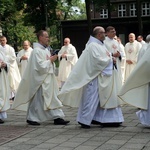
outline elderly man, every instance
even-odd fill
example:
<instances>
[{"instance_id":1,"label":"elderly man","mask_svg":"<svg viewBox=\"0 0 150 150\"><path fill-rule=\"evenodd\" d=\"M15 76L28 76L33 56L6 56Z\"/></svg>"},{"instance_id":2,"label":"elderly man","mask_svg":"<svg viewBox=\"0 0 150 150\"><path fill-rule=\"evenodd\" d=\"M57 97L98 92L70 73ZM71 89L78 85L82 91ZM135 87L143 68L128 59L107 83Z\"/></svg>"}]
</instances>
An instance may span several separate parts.
<instances>
[{"instance_id":1,"label":"elderly man","mask_svg":"<svg viewBox=\"0 0 150 150\"><path fill-rule=\"evenodd\" d=\"M8 76L9 64L7 61L7 59L5 55L1 50L0 53L0 81L1 85L0 92L0 124L3 124L4 123L4 119L8 118L7 117L6 109L7 111L10 107L9 99L10 93L9 80Z\"/></svg>"},{"instance_id":2,"label":"elderly man","mask_svg":"<svg viewBox=\"0 0 150 150\"><path fill-rule=\"evenodd\" d=\"M150 44L148 44L147 50L146 50L144 55L142 56L140 60L135 67L133 71L122 88L119 94L119 97L126 103L141 109L141 110L136 113L138 117L138 118L143 125L150 126Z\"/></svg>"},{"instance_id":3,"label":"elderly man","mask_svg":"<svg viewBox=\"0 0 150 150\"><path fill-rule=\"evenodd\" d=\"M73 69L69 77L62 88L58 96L61 101L65 105L73 107L79 107L77 118L78 123L80 124L82 128L90 128L91 123L93 124L97 124L105 126L119 126L122 121L123 123L123 118L120 106L119 108L120 103L113 97L116 97L115 93L115 89L113 89L113 85L114 79L112 75L113 64L112 60L111 55L107 50L103 42L105 38L105 31L103 27L98 26L93 29L93 36L91 36L87 44L85 49Z\"/></svg>"},{"instance_id":4,"label":"elderly man","mask_svg":"<svg viewBox=\"0 0 150 150\"><path fill-rule=\"evenodd\" d=\"M135 35L134 33L130 33L129 36L129 41L125 46L126 61L125 76L125 80L126 80L136 65L137 64L137 60L138 54L142 46L139 42L135 40Z\"/></svg>"},{"instance_id":5,"label":"elderly man","mask_svg":"<svg viewBox=\"0 0 150 150\"><path fill-rule=\"evenodd\" d=\"M78 59L77 53L75 48L71 43L70 45L70 40L69 38L65 38L64 41L64 46L62 46L62 47L58 54L59 64L59 69L58 78L61 83L61 87L62 87L64 83L67 79L73 67L77 61Z\"/></svg>"},{"instance_id":6,"label":"elderly man","mask_svg":"<svg viewBox=\"0 0 150 150\"><path fill-rule=\"evenodd\" d=\"M57 97L58 91L57 81L54 72L54 62L57 58L57 55L51 56L50 53L46 47L48 46L49 40L49 36L47 32L43 30L42 30L37 33L38 43L34 43L34 50L33 50L28 63L22 79L17 92L14 104L13 103L13 108L20 110L27 110L27 123L31 125L40 125L40 121L41 122L53 119L51 120L54 120L54 124L57 125L65 125L69 123L70 122L63 119L64 115L64 114L60 107L62 107L62 104Z\"/></svg>"},{"instance_id":7,"label":"elderly man","mask_svg":"<svg viewBox=\"0 0 150 150\"><path fill-rule=\"evenodd\" d=\"M5 55L8 60L9 64L10 64L9 75L9 81L11 93L10 94L10 99L12 99L13 100L18 87L21 79L20 74L17 63L16 58L15 52L14 48L7 44L6 45L7 41L7 40L5 36L1 36L0 39L0 43L1 43L0 47L0 51L2 51Z\"/></svg>"},{"instance_id":8,"label":"elderly man","mask_svg":"<svg viewBox=\"0 0 150 150\"><path fill-rule=\"evenodd\" d=\"M29 60L29 58L33 49L30 47L30 42L27 40L23 42L23 49L22 50L18 52L17 56L17 60L20 72L21 77L22 77L25 70L27 64Z\"/></svg>"}]
</instances>

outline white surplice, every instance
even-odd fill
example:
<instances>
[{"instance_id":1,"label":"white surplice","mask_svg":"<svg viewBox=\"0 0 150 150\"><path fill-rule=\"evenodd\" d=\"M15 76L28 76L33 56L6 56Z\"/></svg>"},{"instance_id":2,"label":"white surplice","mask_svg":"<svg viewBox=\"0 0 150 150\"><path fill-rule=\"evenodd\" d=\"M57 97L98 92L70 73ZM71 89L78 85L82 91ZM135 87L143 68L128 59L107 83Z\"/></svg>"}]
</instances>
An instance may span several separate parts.
<instances>
[{"instance_id":1,"label":"white surplice","mask_svg":"<svg viewBox=\"0 0 150 150\"><path fill-rule=\"evenodd\" d=\"M137 63L137 58L140 50L142 46L140 43L135 40L133 43L128 42L125 46L125 48L126 60L130 60L134 63L132 64L130 64L126 63L125 74L124 78L125 80L126 81L128 77L133 70Z\"/></svg>"},{"instance_id":2,"label":"white surplice","mask_svg":"<svg viewBox=\"0 0 150 150\"><path fill-rule=\"evenodd\" d=\"M62 105L62 104L57 97L58 91L58 87L56 78L54 73L55 67L54 69L54 64L48 59L50 56L50 52L43 46L38 43L34 43L34 48L32 52L28 63L17 92L12 108L19 110L28 110L27 115L27 119L34 121L42 122L42 121L64 117L64 115L61 109L58 109L63 106Z\"/></svg>"},{"instance_id":3,"label":"white surplice","mask_svg":"<svg viewBox=\"0 0 150 150\"><path fill-rule=\"evenodd\" d=\"M118 107L120 103L117 98L117 94L114 94L115 90L112 92L113 88L113 84L114 78L112 75L112 67L113 69L111 57L108 57L106 53L106 48L102 42L101 42L97 39L93 37L90 37L85 49L73 69L69 77L62 88L58 96L64 105L67 105L73 107L79 107L78 115L77 117L77 121L78 121L85 124L90 125L91 122L93 118L97 116L95 113L97 109L110 109ZM120 123L124 120L119 120Z\"/></svg>"},{"instance_id":4,"label":"white surplice","mask_svg":"<svg viewBox=\"0 0 150 150\"><path fill-rule=\"evenodd\" d=\"M119 97L124 101L129 104L139 108L147 110L148 108L148 91L150 79L150 58L150 45L149 45L147 50L143 56L137 64L133 71L121 89L119 93Z\"/></svg>"},{"instance_id":5,"label":"white surplice","mask_svg":"<svg viewBox=\"0 0 150 150\"><path fill-rule=\"evenodd\" d=\"M122 52L122 58L121 63L121 67L122 79L122 83L124 83L125 67L126 63L126 54L125 53L123 44L119 43L119 46Z\"/></svg>"},{"instance_id":6,"label":"white surplice","mask_svg":"<svg viewBox=\"0 0 150 150\"><path fill-rule=\"evenodd\" d=\"M121 65L122 57L123 59L125 54L124 49L122 49L118 42L117 40L116 42L116 40L112 38L112 39L108 37L106 37L104 41L104 43L108 51L112 54L117 53L117 50L119 52L121 56L121 60L119 60L118 56L117 58L115 57L116 58L116 62L117 72L118 75L117 75L119 79L116 79L116 82L120 82L121 80L120 87L122 84L122 76ZM116 69L114 67L114 73Z\"/></svg>"},{"instance_id":7,"label":"white surplice","mask_svg":"<svg viewBox=\"0 0 150 150\"><path fill-rule=\"evenodd\" d=\"M6 57L5 58L5 54L1 51L0 52L0 64L2 60L4 62L7 64L7 70L1 68L0 75L0 81L1 85L0 90L0 119L4 119L7 118L6 109L7 111L10 107L9 99L10 93L9 81L8 74L9 68L9 64Z\"/></svg>"},{"instance_id":8,"label":"white surplice","mask_svg":"<svg viewBox=\"0 0 150 150\"><path fill-rule=\"evenodd\" d=\"M135 68L120 91L119 96L122 100L128 104L129 104L138 108L141 108L141 110L137 112L137 115L140 121L143 125L150 126L150 66L149 68L150 64L150 44L147 48L147 49L144 54L138 62Z\"/></svg>"},{"instance_id":9,"label":"white surplice","mask_svg":"<svg viewBox=\"0 0 150 150\"><path fill-rule=\"evenodd\" d=\"M17 61L20 73L21 77L22 77L28 62L32 51L33 50L31 47L26 50L23 49L18 52L17 57ZM26 55L28 59L26 60L21 60L21 57L25 55L25 57Z\"/></svg>"},{"instance_id":10,"label":"white surplice","mask_svg":"<svg viewBox=\"0 0 150 150\"><path fill-rule=\"evenodd\" d=\"M140 50L138 54L138 59L137 61L138 63L146 51L148 47L148 45L150 44L146 43L144 44L143 44L141 49Z\"/></svg>"},{"instance_id":11,"label":"white surplice","mask_svg":"<svg viewBox=\"0 0 150 150\"><path fill-rule=\"evenodd\" d=\"M17 63L16 58L15 52L13 48L10 46L6 44L4 47L0 45L0 51L2 51L5 55L10 65L9 74L9 80L10 88L11 92L15 94L16 90L17 91L19 84L21 80L21 78ZM14 96L9 96L12 97Z\"/></svg>"},{"instance_id":12,"label":"white surplice","mask_svg":"<svg viewBox=\"0 0 150 150\"><path fill-rule=\"evenodd\" d=\"M78 59L77 53L75 48L72 44L68 44L70 45L64 46L62 47L58 54L59 64L59 68L58 77L59 81L64 82L66 81L73 67L77 61ZM66 53L66 58L62 58L61 55L64 53Z\"/></svg>"}]
</instances>

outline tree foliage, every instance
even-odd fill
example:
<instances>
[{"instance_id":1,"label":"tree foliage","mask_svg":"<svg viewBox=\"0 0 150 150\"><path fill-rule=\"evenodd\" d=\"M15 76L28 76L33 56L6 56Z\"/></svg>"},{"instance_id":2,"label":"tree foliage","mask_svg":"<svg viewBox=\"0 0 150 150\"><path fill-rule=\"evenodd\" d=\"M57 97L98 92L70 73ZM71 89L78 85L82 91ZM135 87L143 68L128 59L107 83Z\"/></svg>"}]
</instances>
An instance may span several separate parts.
<instances>
[{"instance_id":1,"label":"tree foliage","mask_svg":"<svg viewBox=\"0 0 150 150\"><path fill-rule=\"evenodd\" d=\"M82 20L85 16L85 9L84 11L85 5L80 1L82 0L0 0L0 26L2 27L3 33L7 38L9 43L10 44L15 47L16 51L18 49L18 45L20 46L22 42L22 41L27 39L31 41L31 42L36 40L34 33L41 29L51 29L50 31L52 38L51 40L55 42L60 40L59 39L59 34L60 30L59 28L61 19L62 20L69 20L80 19L82 16Z\"/></svg>"},{"instance_id":2,"label":"tree foliage","mask_svg":"<svg viewBox=\"0 0 150 150\"><path fill-rule=\"evenodd\" d=\"M18 11L18 6L15 1L16 0L0 0L0 26L1 26L3 31L3 35L7 37L8 43L12 45L15 49L17 52L19 48L18 46L22 45L22 42L27 39L31 41L32 42L35 38L33 32L29 31L33 28L30 29L26 26L24 26L23 21L23 15L22 11Z\"/></svg>"}]
</instances>

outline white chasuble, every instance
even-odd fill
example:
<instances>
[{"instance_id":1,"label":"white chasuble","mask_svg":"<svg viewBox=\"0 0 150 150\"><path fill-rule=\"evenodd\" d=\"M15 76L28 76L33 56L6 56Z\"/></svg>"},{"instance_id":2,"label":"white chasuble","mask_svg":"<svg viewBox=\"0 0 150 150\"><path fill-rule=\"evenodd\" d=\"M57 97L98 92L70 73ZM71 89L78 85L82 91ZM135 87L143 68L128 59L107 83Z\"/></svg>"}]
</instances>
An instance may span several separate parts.
<instances>
[{"instance_id":1,"label":"white chasuble","mask_svg":"<svg viewBox=\"0 0 150 150\"><path fill-rule=\"evenodd\" d=\"M0 113L9 109L10 107L9 99L10 93L9 80L8 76L9 64L7 61L7 58L6 58L4 53L1 51L0 52L0 65L1 67L1 63L2 61L7 64L7 70L6 70L3 68L0 69L0 81L1 85L0 90Z\"/></svg>"},{"instance_id":2,"label":"white chasuble","mask_svg":"<svg viewBox=\"0 0 150 150\"><path fill-rule=\"evenodd\" d=\"M24 50L24 49L18 52L17 57L17 61L20 73L21 77L22 77L25 70L30 57L31 53L33 49L31 47L26 50ZM24 55L28 57L28 59L26 60L21 60L21 57L24 56Z\"/></svg>"},{"instance_id":3,"label":"white chasuble","mask_svg":"<svg viewBox=\"0 0 150 150\"><path fill-rule=\"evenodd\" d=\"M66 81L73 67L77 61L78 59L77 53L75 47L71 44L67 45L69 46L63 46L59 52L58 54L59 64L59 70L58 77L59 81L64 81L62 82ZM66 58L62 58L61 56L64 52L66 54Z\"/></svg>"},{"instance_id":4,"label":"white chasuble","mask_svg":"<svg viewBox=\"0 0 150 150\"><path fill-rule=\"evenodd\" d=\"M18 87L21 80L20 74L17 63L16 58L15 52L13 48L10 46L6 44L3 48L3 46L0 46L0 50L3 51L3 52L5 55L10 65L9 74L9 81L11 92L15 93Z\"/></svg>"},{"instance_id":5,"label":"white chasuble","mask_svg":"<svg viewBox=\"0 0 150 150\"><path fill-rule=\"evenodd\" d=\"M118 106L118 102L113 104L110 99L113 86L109 86L111 81L112 82L113 82L112 78L114 78L112 75L112 63L111 57L110 57L105 53L107 52L108 53L104 44L97 39L93 37L90 37L90 42L87 43L86 47L75 66L74 67L69 77L63 86L58 96L64 105L67 105L73 107L78 107L80 103L83 93L83 87L93 80L95 77L101 78L98 82L99 86L101 86L99 90L100 100L101 107L108 108L113 108ZM116 96L117 98L117 93Z\"/></svg>"},{"instance_id":6,"label":"white chasuble","mask_svg":"<svg viewBox=\"0 0 150 150\"><path fill-rule=\"evenodd\" d=\"M42 109L47 110L54 109L62 107L62 104L57 97L58 91L58 86L56 78L54 72L55 68L53 62L52 64L49 58L50 56L50 52L44 47L38 43L35 43L34 47L35 47L31 54L29 61L26 67L26 71L24 73L20 84L16 95L15 100L13 104L13 108L20 110L27 110L28 103L32 100L34 96L37 92L39 88L42 88L42 92L44 103L44 108Z\"/></svg>"},{"instance_id":7,"label":"white chasuble","mask_svg":"<svg viewBox=\"0 0 150 150\"><path fill-rule=\"evenodd\" d=\"M119 98L120 98L125 102L128 104L132 105L139 108L147 110L148 108L148 94L149 90L150 74L150 45L149 45L147 50L135 67L131 74L121 89L121 91L119 93Z\"/></svg>"},{"instance_id":8,"label":"white chasuble","mask_svg":"<svg viewBox=\"0 0 150 150\"><path fill-rule=\"evenodd\" d=\"M126 63L125 74L125 81L129 76L130 74L133 70L137 63L137 61L138 55L142 45L138 42L136 40L132 43L128 42L125 46L126 60L131 60L132 62L132 64L130 64Z\"/></svg>"}]
</instances>

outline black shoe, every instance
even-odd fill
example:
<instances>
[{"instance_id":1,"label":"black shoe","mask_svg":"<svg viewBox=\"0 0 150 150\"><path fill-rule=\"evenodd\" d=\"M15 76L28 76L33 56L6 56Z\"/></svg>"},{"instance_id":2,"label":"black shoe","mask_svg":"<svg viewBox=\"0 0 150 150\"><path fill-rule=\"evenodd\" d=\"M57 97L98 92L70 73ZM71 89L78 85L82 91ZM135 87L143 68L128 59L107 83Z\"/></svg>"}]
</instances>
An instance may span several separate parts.
<instances>
[{"instance_id":1,"label":"black shoe","mask_svg":"<svg viewBox=\"0 0 150 150\"><path fill-rule=\"evenodd\" d=\"M31 125L35 125L36 126L40 125L40 123L33 121L27 120L26 122Z\"/></svg>"},{"instance_id":2,"label":"black shoe","mask_svg":"<svg viewBox=\"0 0 150 150\"><path fill-rule=\"evenodd\" d=\"M1 118L0 120L0 124L3 124L4 122Z\"/></svg>"},{"instance_id":3,"label":"black shoe","mask_svg":"<svg viewBox=\"0 0 150 150\"><path fill-rule=\"evenodd\" d=\"M65 121L65 120L61 118L56 118L58 119L54 119L54 124L57 125L66 125L71 121Z\"/></svg>"},{"instance_id":4,"label":"black shoe","mask_svg":"<svg viewBox=\"0 0 150 150\"><path fill-rule=\"evenodd\" d=\"M117 122L115 123L101 123L100 125L103 127L118 127L123 123L121 122Z\"/></svg>"},{"instance_id":5,"label":"black shoe","mask_svg":"<svg viewBox=\"0 0 150 150\"><path fill-rule=\"evenodd\" d=\"M99 121L92 120L91 124L98 125L102 124L100 123L102 122L97 122Z\"/></svg>"},{"instance_id":6,"label":"black shoe","mask_svg":"<svg viewBox=\"0 0 150 150\"><path fill-rule=\"evenodd\" d=\"M15 97L13 97L8 100L10 100L14 101Z\"/></svg>"},{"instance_id":7,"label":"black shoe","mask_svg":"<svg viewBox=\"0 0 150 150\"><path fill-rule=\"evenodd\" d=\"M90 127L91 126L78 122L81 126L81 128L89 129Z\"/></svg>"}]
</instances>

